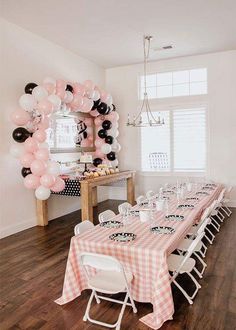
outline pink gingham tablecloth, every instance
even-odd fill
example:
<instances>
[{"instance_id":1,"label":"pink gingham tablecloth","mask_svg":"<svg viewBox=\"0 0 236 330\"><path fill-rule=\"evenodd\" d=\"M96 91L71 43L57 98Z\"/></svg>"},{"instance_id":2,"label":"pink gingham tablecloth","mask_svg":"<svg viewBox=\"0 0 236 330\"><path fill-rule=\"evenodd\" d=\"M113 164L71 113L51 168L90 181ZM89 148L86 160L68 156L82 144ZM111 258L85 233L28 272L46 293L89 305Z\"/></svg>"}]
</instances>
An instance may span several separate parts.
<instances>
[{"instance_id":1,"label":"pink gingham tablecloth","mask_svg":"<svg viewBox=\"0 0 236 330\"><path fill-rule=\"evenodd\" d=\"M209 195L197 195L200 201L194 202L195 206L192 210L176 210L177 203L175 197L170 195L169 208L169 213L180 214L184 215L184 221L166 221L162 212L157 212L155 218L155 225L170 226L176 229L172 235L156 234L150 233L150 225L141 223L138 217L132 217L131 224L126 227L126 231L135 233L137 236L135 240L131 242L118 242L110 240L109 236L115 232L120 232L120 229L110 229L97 226L81 235L72 237L70 246L65 275L62 295L55 303L62 305L74 299L80 295L83 290L88 288L87 281L79 260L80 253L85 252L90 252L104 254L116 257L124 266L125 268L133 273L134 278L131 284L131 292L134 299L140 302L150 302L153 306L153 312L141 318L141 321L151 328L156 329L160 328L165 321L171 320L174 312L174 307L167 262L168 255L176 249L179 243L185 236L191 227L199 218L203 210L211 204L213 200L217 198L222 188L218 185L213 190L208 191ZM195 196L196 191L189 193L189 197ZM116 219L120 220L119 214Z\"/></svg>"}]
</instances>

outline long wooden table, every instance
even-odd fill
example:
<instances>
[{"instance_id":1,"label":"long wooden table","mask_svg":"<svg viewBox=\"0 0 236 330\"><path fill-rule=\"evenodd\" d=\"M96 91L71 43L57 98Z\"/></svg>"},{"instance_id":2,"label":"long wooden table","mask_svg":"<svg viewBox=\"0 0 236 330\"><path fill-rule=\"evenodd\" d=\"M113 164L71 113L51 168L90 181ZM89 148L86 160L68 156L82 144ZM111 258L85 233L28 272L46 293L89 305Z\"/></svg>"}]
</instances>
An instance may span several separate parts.
<instances>
[{"instance_id":1,"label":"long wooden table","mask_svg":"<svg viewBox=\"0 0 236 330\"><path fill-rule=\"evenodd\" d=\"M134 182L135 172L136 171L129 170L123 171L116 173L104 176L100 176L95 178L80 181L81 199L82 221L87 220L93 221L93 206L97 206L97 187L123 180L126 180L127 188L127 201L133 206L135 202L135 186ZM48 202L36 199L38 226L44 226L48 225Z\"/></svg>"}]
</instances>

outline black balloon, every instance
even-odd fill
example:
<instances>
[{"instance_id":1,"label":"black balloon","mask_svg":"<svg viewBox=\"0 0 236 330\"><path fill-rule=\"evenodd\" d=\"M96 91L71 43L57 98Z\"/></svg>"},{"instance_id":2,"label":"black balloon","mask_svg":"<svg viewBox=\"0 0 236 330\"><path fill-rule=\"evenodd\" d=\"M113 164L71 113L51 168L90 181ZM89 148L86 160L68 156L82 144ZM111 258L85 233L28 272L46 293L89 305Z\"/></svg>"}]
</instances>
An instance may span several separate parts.
<instances>
[{"instance_id":1,"label":"black balloon","mask_svg":"<svg viewBox=\"0 0 236 330\"><path fill-rule=\"evenodd\" d=\"M93 161L94 166L96 166L96 167L101 164L102 164L102 159L100 158L95 158Z\"/></svg>"},{"instance_id":2,"label":"black balloon","mask_svg":"<svg viewBox=\"0 0 236 330\"><path fill-rule=\"evenodd\" d=\"M103 129L102 129L98 131L98 136L103 139L107 136L107 131Z\"/></svg>"},{"instance_id":3,"label":"black balloon","mask_svg":"<svg viewBox=\"0 0 236 330\"><path fill-rule=\"evenodd\" d=\"M28 94L32 94L33 89L38 86L37 84L33 83L28 83L25 87L25 93Z\"/></svg>"},{"instance_id":4,"label":"black balloon","mask_svg":"<svg viewBox=\"0 0 236 330\"><path fill-rule=\"evenodd\" d=\"M112 111L116 111L116 106L113 104L112 103L111 110Z\"/></svg>"},{"instance_id":5,"label":"black balloon","mask_svg":"<svg viewBox=\"0 0 236 330\"><path fill-rule=\"evenodd\" d=\"M31 136L31 133L23 127L19 127L15 129L12 134L13 139L17 142L22 143L29 137Z\"/></svg>"},{"instance_id":6,"label":"black balloon","mask_svg":"<svg viewBox=\"0 0 236 330\"><path fill-rule=\"evenodd\" d=\"M109 114L112 110L111 111L111 107L108 106L107 109L106 113L105 114L105 115Z\"/></svg>"},{"instance_id":7,"label":"black balloon","mask_svg":"<svg viewBox=\"0 0 236 330\"><path fill-rule=\"evenodd\" d=\"M111 136L107 136L106 135L105 140L106 143L111 145L113 142L114 138Z\"/></svg>"},{"instance_id":8,"label":"black balloon","mask_svg":"<svg viewBox=\"0 0 236 330\"><path fill-rule=\"evenodd\" d=\"M93 101L93 106L91 110L93 110L97 109L97 108L101 101L99 98L97 101Z\"/></svg>"},{"instance_id":9,"label":"black balloon","mask_svg":"<svg viewBox=\"0 0 236 330\"><path fill-rule=\"evenodd\" d=\"M84 139L86 139L88 135L86 131L84 131L83 134Z\"/></svg>"},{"instance_id":10,"label":"black balloon","mask_svg":"<svg viewBox=\"0 0 236 330\"><path fill-rule=\"evenodd\" d=\"M67 84L66 89L66 91L71 91L69 92L73 93L73 87L71 85Z\"/></svg>"},{"instance_id":11,"label":"black balloon","mask_svg":"<svg viewBox=\"0 0 236 330\"><path fill-rule=\"evenodd\" d=\"M107 120L106 120L104 121L103 121L102 125L103 129L108 130L112 127L112 125L111 121Z\"/></svg>"},{"instance_id":12,"label":"black balloon","mask_svg":"<svg viewBox=\"0 0 236 330\"><path fill-rule=\"evenodd\" d=\"M107 108L107 104L106 104L103 102L102 102L97 106L97 110L100 114L104 114L102 115L106 114Z\"/></svg>"},{"instance_id":13,"label":"black balloon","mask_svg":"<svg viewBox=\"0 0 236 330\"><path fill-rule=\"evenodd\" d=\"M107 154L107 159L111 161L115 160L116 158L115 152L111 152Z\"/></svg>"},{"instance_id":14,"label":"black balloon","mask_svg":"<svg viewBox=\"0 0 236 330\"><path fill-rule=\"evenodd\" d=\"M25 177L28 175L32 173L30 169L31 168L27 168L23 167L21 171L22 176Z\"/></svg>"}]
</instances>

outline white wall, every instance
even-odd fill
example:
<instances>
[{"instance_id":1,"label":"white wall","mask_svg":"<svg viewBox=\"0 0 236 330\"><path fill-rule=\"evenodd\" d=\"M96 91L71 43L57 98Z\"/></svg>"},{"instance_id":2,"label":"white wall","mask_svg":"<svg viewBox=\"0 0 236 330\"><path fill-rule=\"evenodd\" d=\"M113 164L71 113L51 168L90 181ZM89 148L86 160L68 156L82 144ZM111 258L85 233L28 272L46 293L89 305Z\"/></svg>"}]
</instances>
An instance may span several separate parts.
<instances>
[{"instance_id":1,"label":"white wall","mask_svg":"<svg viewBox=\"0 0 236 330\"><path fill-rule=\"evenodd\" d=\"M208 110L209 114L208 121L209 126L208 161L208 171L207 175L215 181L236 186L236 51L227 51L218 53L196 56L192 56L154 62L150 62L148 65L149 72L160 72L185 69L207 67L208 71L208 96L197 96L186 98L172 98L173 105L179 104L188 99L189 104L194 104L197 102L203 102L208 104ZM165 182L172 182L178 178L162 176L154 176L140 172L141 161L140 160L140 132L138 128L126 127L127 113L134 114L137 112L138 102L137 97L138 89L137 85L138 75L143 73L143 66L139 64L113 68L106 70L106 85L112 94L116 105L120 115L120 122L119 126L120 134L119 141L122 147L122 150L119 155L120 165L121 169L134 169L138 171L137 176L137 195L151 189L157 190L158 186ZM110 198L115 197L121 199L125 197L125 189L117 187L110 190ZM152 107L160 107L166 105L170 101L166 99L151 101ZM232 204L236 207L236 189L232 195Z\"/></svg>"},{"instance_id":2,"label":"white wall","mask_svg":"<svg viewBox=\"0 0 236 330\"><path fill-rule=\"evenodd\" d=\"M27 82L34 82L39 83L47 76L82 82L87 79L91 79L100 86L104 86L105 76L105 72L103 68L60 47L11 23L4 20L0 20L1 39L1 46L0 71L1 75L0 84L0 105L1 123L0 132L1 136L0 141L0 160L1 164L0 171L1 180L0 182L1 214L1 228L0 226L1 237L6 236L36 224L35 200L33 192L24 188L20 172L21 168L18 160L12 158L9 154L9 148L12 141L11 135L14 127L9 120L9 115L18 105L17 103L19 98L24 92L24 87ZM49 201L49 215L50 219L76 210L80 207L78 198L54 196ZM103 188L104 193L98 195L103 199L108 199L107 191Z\"/></svg>"}]
</instances>

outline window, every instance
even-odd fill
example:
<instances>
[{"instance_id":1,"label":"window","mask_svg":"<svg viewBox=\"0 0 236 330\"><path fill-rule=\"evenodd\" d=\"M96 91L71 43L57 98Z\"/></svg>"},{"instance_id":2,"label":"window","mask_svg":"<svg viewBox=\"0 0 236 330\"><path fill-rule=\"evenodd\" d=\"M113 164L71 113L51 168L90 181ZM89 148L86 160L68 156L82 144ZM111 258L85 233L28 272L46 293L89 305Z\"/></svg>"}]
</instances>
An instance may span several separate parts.
<instances>
[{"instance_id":1,"label":"window","mask_svg":"<svg viewBox=\"0 0 236 330\"><path fill-rule=\"evenodd\" d=\"M164 111L161 112L161 116L163 116L165 121L165 125L157 127L145 127L141 128L141 158L142 162L141 166L143 171L166 172L205 172L206 168L206 108L204 107L179 109ZM158 117L158 112L153 114Z\"/></svg>"},{"instance_id":2,"label":"window","mask_svg":"<svg viewBox=\"0 0 236 330\"><path fill-rule=\"evenodd\" d=\"M196 69L170 72L150 74L148 75L146 80L147 84L147 91L149 99L162 98L182 96L199 95L203 94L207 94L207 68L202 68L200 69ZM140 93L140 99L142 99L144 91L144 76L140 76L140 87L139 89Z\"/></svg>"}]
</instances>

